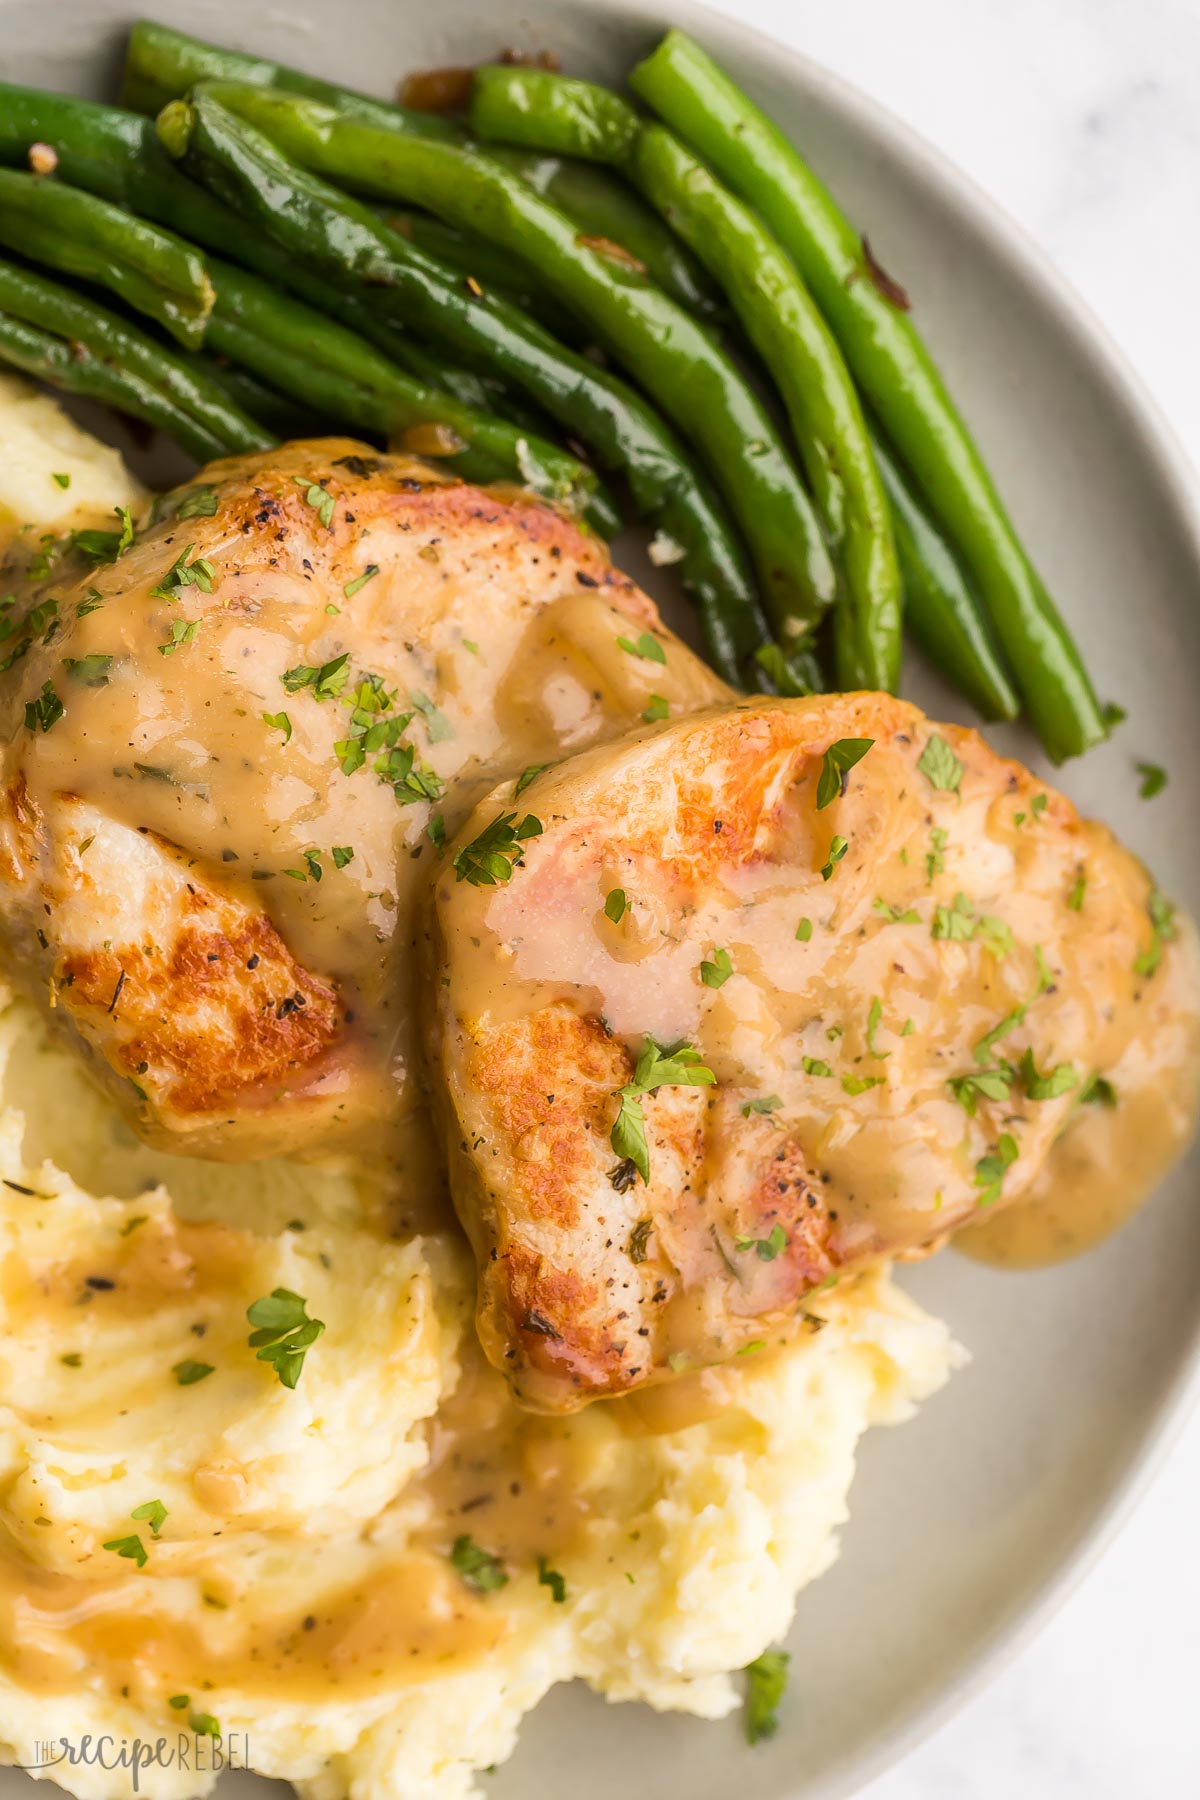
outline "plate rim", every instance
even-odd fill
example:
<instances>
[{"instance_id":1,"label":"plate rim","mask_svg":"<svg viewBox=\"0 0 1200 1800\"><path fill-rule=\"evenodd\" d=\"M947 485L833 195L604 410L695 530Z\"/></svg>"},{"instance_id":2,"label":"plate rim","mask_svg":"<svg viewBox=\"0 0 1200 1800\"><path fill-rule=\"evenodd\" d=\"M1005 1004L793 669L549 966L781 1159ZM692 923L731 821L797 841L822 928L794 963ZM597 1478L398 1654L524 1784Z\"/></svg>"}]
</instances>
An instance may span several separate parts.
<instances>
[{"instance_id":1,"label":"plate rim","mask_svg":"<svg viewBox=\"0 0 1200 1800\"><path fill-rule=\"evenodd\" d=\"M1152 472L1200 574L1200 477L1173 422L1117 339L1036 238L985 187L914 126L859 85L755 24L745 23L701 0L671 0L671 23L712 44L751 45L772 58L786 78L816 92L865 142L906 163L919 183L991 244L1084 355L1090 380L1097 382L1129 426L1137 461ZM1200 1297L1196 1298L1190 1332L1136 1452L1062 1554L1054 1573L1030 1596L998 1616L944 1687L825 1779L819 1800L851 1800L937 1733L1021 1656L1097 1567L1161 1473L1193 1413L1200 1409ZM597 0L604 12L650 25L663 21L655 0Z\"/></svg>"}]
</instances>

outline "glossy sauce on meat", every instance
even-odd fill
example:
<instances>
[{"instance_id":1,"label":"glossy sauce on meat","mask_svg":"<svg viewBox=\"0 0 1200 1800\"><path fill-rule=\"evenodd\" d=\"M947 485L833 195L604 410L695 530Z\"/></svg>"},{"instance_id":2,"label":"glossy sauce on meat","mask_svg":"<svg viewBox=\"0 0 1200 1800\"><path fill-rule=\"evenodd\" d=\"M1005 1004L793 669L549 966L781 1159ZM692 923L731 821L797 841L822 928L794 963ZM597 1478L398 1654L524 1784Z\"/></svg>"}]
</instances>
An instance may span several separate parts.
<instances>
[{"instance_id":1,"label":"glossy sauce on meat","mask_svg":"<svg viewBox=\"0 0 1200 1800\"><path fill-rule=\"evenodd\" d=\"M877 1256L917 1254L969 1221L1060 1190L1067 1180L1102 1212L1104 1187L1072 1174L1079 1147L1098 1130L1122 1191L1141 1192L1184 1142L1196 1112L1198 970L1193 936L1154 893L1148 874L1106 831L969 731L940 725L881 695L744 703L591 752L537 779L521 798L540 823L509 880L490 887L439 875L434 961L444 978L435 1047L445 1083L453 1190L480 1263L480 1330L487 1352L529 1403L556 1409L632 1388L788 1335L811 1292ZM690 1046L708 1084L653 1086L641 1096L651 1174L647 1184L609 1136L646 1041ZM843 739L872 741L868 752L823 806L817 798L825 751ZM466 823L460 845L509 802L501 790ZM1152 1128L1158 1148L1146 1157L1139 1138Z\"/></svg>"},{"instance_id":2,"label":"glossy sauce on meat","mask_svg":"<svg viewBox=\"0 0 1200 1800\"><path fill-rule=\"evenodd\" d=\"M213 466L115 559L90 568L76 552L50 565L8 617L11 670L0 679L0 915L9 970L67 1026L142 1134L211 1158L389 1147L436 1185L435 1162L417 1099L411 977L414 902L443 837L494 780L623 730L660 690L675 711L723 697L723 684L662 628L652 603L610 564L602 544L551 508L512 491L469 488L408 457L375 455L348 441L327 439ZM674 645L669 669L618 647L649 629Z\"/></svg>"}]
</instances>

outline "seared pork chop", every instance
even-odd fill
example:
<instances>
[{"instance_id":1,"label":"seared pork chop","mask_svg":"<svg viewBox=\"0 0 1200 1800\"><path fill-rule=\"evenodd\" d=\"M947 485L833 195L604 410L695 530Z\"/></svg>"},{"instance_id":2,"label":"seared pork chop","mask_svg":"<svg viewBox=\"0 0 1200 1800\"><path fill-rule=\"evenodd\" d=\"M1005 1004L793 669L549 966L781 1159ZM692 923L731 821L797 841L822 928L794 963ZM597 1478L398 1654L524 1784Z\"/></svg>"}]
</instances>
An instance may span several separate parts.
<instances>
[{"instance_id":1,"label":"seared pork chop","mask_svg":"<svg viewBox=\"0 0 1200 1800\"><path fill-rule=\"evenodd\" d=\"M348 440L324 440L219 463L160 506L161 518L127 543L84 543L49 556L4 618L6 670L0 677L0 936L7 967L69 1033L143 1135L174 1149L225 1158L359 1146L414 1105L411 1015L412 901L443 836L495 780L627 728L659 693L678 712L725 695L723 684L661 626L653 603L610 564L603 544L550 507L514 491L473 489L408 456L382 456ZM625 649L651 633L654 658Z\"/></svg>"},{"instance_id":2,"label":"seared pork chop","mask_svg":"<svg viewBox=\"0 0 1200 1800\"><path fill-rule=\"evenodd\" d=\"M437 880L432 935L434 1043L455 1201L479 1259L479 1328L486 1352L530 1405L559 1411L787 1338L814 1291L875 1257L920 1252L963 1223L1018 1200L1044 1168L1063 1126L1135 1037L1169 1027L1178 1008L1196 1009L1195 955L1142 866L1101 827L969 730L931 724L917 709L879 694L728 705L577 756L538 777L519 795L502 786L467 820Z\"/></svg>"}]
</instances>

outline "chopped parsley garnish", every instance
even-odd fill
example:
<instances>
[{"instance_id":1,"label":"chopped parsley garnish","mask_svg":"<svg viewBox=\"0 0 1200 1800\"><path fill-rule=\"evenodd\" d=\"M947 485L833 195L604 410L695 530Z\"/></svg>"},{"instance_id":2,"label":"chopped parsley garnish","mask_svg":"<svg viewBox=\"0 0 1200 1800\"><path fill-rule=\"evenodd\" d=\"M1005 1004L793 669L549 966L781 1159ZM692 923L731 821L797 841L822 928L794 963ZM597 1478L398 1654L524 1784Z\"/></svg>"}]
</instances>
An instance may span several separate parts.
<instances>
[{"instance_id":1,"label":"chopped parsley garnish","mask_svg":"<svg viewBox=\"0 0 1200 1800\"><path fill-rule=\"evenodd\" d=\"M352 846L333 846L331 852L335 868L340 870L347 866L354 858L355 852Z\"/></svg>"},{"instance_id":2,"label":"chopped parsley garnish","mask_svg":"<svg viewBox=\"0 0 1200 1800\"><path fill-rule=\"evenodd\" d=\"M997 1043L1007 1036L1023 1022L1027 1011L1027 1003L1022 1003L1013 1009L1000 1020L998 1024L980 1038L974 1045L974 1054L978 1063L987 1064Z\"/></svg>"},{"instance_id":3,"label":"chopped parsley garnish","mask_svg":"<svg viewBox=\"0 0 1200 1800\"><path fill-rule=\"evenodd\" d=\"M321 862L321 852L313 847L302 852L302 857L305 865L303 869L285 868L282 872L291 878L303 882L312 881L318 883L323 879L324 871Z\"/></svg>"},{"instance_id":4,"label":"chopped parsley garnish","mask_svg":"<svg viewBox=\"0 0 1200 1800\"><path fill-rule=\"evenodd\" d=\"M1058 1098L1074 1090L1079 1084L1080 1079L1079 1072L1069 1063L1058 1064L1046 1074L1038 1073L1032 1049L1028 1047L1022 1057L1019 1067L1021 1080L1025 1092L1032 1101L1043 1102Z\"/></svg>"},{"instance_id":5,"label":"chopped parsley garnish","mask_svg":"<svg viewBox=\"0 0 1200 1800\"><path fill-rule=\"evenodd\" d=\"M113 655L93 654L80 658L63 658L62 663L71 679L84 686L95 688L106 686L110 678L110 671L114 659Z\"/></svg>"},{"instance_id":6,"label":"chopped parsley garnish","mask_svg":"<svg viewBox=\"0 0 1200 1800\"><path fill-rule=\"evenodd\" d=\"M645 1184L649 1182L649 1151L641 1098L666 1086L714 1086L717 1077L700 1061L700 1051L684 1043L664 1050L647 1036L640 1052L631 1081L614 1092L621 1104L610 1134L611 1146L620 1160L632 1162Z\"/></svg>"},{"instance_id":7,"label":"chopped parsley garnish","mask_svg":"<svg viewBox=\"0 0 1200 1800\"><path fill-rule=\"evenodd\" d=\"M641 1264L646 1260L648 1240L653 1227L653 1220L647 1217L639 1220L632 1230L628 1243L627 1250L630 1260L636 1264Z\"/></svg>"},{"instance_id":8,"label":"chopped parsley garnish","mask_svg":"<svg viewBox=\"0 0 1200 1800\"><path fill-rule=\"evenodd\" d=\"M348 677L349 652L336 657L317 667L305 665L299 665L284 672L281 678L286 691L292 693L311 687L317 700L336 698L341 694Z\"/></svg>"},{"instance_id":9,"label":"chopped parsley garnish","mask_svg":"<svg viewBox=\"0 0 1200 1800\"><path fill-rule=\"evenodd\" d=\"M866 1035L866 1043L869 1054L878 1059L883 1059L889 1056L890 1052L878 1048L876 1041L876 1034L882 1022L882 1003L878 997L874 997L870 1003Z\"/></svg>"},{"instance_id":10,"label":"chopped parsley garnish","mask_svg":"<svg viewBox=\"0 0 1200 1800\"><path fill-rule=\"evenodd\" d=\"M848 840L844 836L836 835L832 838L827 859L821 870L822 878L827 882L832 876L836 865L844 858L849 846Z\"/></svg>"},{"instance_id":11,"label":"chopped parsley garnish","mask_svg":"<svg viewBox=\"0 0 1200 1800\"><path fill-rule=\"evenodd\" d=\"M541 835L544 830L540 821L530 813L518 824L516 811L501 814L469 843L457 852L453 860L457 881L466 880L479 887L509 882L515 866L522 860L524 843L529 839Z\"/></svg>"},{"instance_id":12,"label":"chopped parsley garnish","mask_svg":"<svg viewBox=\"0 0 1200 1800\"><path fill-rule=\"evenodd\" d=\"M514 798L519 797L530 783L546 768L551 765L545 764L531 765L523 770L516 783L514 790Z\"/></svg>"},{"instance_id":13,"label":"chopped parsley garnish","mask_svg":"<svg viewBox=\"0 0 1200 1800\"><path fill-rule=\"evenodd\" d=\"M834 1072L831 1066L821 1059L805 1056L802 1061L803 1070L807 1075L818 1078L831 1078Z\"/></svg>"},{"instance_id":14,"label":"chopped parsley garnish","mask_svg":"<svg viewBox=\"0 0 1200 1800\"><path fill-rule=\"evenodd\" d=\"M190 1696L183 1694L179 1694L170 1697L168 1700L168 1706L175 1710L184 1710L190 1705Z\"/></svg>"},{"instance_id":15,"label":"chopped parsley garnish","mask_svg":"<svg viewBox=\"0 0 1200 1800\"><path fill-rule=\"evenodd\" d=\"M704 985L712 989L720 989L735 971L728 950L724 948L714 949L712 960L702 960L700 964L700 977Z\"/></svg>"},{"instance_id":16,"label":"chopped parsley garnish","mask_svg":"<svg viewBox=\"0 0 1200 1800\"><path fill-rule=\"evenodd\" d=\"M658 722L669 718L669 704L665 697L658 694L652 693L647 706L641 714L643 722Z\"/></svg>"},{"instance_id":17,"label":"chopped parsley garnish","mask_svg":"<svg viewBox=\"0 0 1200 1800\"><path fill-rule=\"evenodd\" d=\"M322 486L316 483L310 484L305 477L294 477L295 482L304 492L305 503L317 513L320 522L326 529L331 528L335 505L335 497Z\"/></svg>"},{"instance_id":18,"label":"chopped parsley garnish","mask_svg":"<svg viewBox=\"0 0 1200 1800\"><path fill-rule=\"evenodd\" d=\"M151 596L174 602L186 587L195 585L204 594L211 594L215 575L214 567L208 560L201 558L187 562L195 545L189 543L159 584L150 590Z\"/></svg>"},{"instance_id":19,"label":"chopped parsley garnish","mask_svg":"<svg viewBox=\"0 0 1200 1800\"><path fill-rule=\"evenodd\" d=\"M450 1553L450 1561L467 1586L480 1594L500 1590L507 1584L509 1577L500 1560L477 1545L469 1535L463 1534L456 1539Z\"/></svg>"},{"instance_id":20,"label":"chopped parsley garnish","mask_svg":"<svg viewBox=\"0 0 1200 1800\"><path fill-rule=\"evenodd\" d=\"M936 733L930 736L916 766L926 776L934 790L958 793L965 767L946 741Z\"/></svg>"},{"instance_id":21,"label":"chopped parsley garnish","mask_svg":"<svg viewBox=\"0 0 1200 1800\"><path fill-rule=\"evenodd\" d=\"M537 1559L537 1579L539 1584L548 1587L551 1591L552 1599L555 1604L566 1603L566 1585L564 1576L558 1571L549 1567L547 1559L540 1554Z\"/></svg>"},{"instance_id":22,"label":"chopped parsley garnish","mask_svg":"<svg viewBox=\"0 0 1200 1800\"><path fill-rule=\"evenodd\" d=\"M948 833L944 828L932 827L930 834L931 848L925 858L927 881L932 882L933 878L944 871L944 853L948 840Z\"/></svg>"},{"instance_id":23,"label":"chopped parsley garnish","mask_svg":"<svg viewBox=\"0 0 1200 1800\"><path fill-rule=\"evenodd\" d=\"M69 473L65 473L53 472L52 478L59 488L64 490L69 489L71 481L71 477Z\"/></svg>"},{"instance_id":24,"label":"chopped parsley garnish","mask_svg":"<svg viewBox=\"0 0 1200 1800\"><path fill-rule=\"evenodd\" d=\"M969 1117L975 1117L979 1098L1001 1103L1008 1101L1015 1073L1009 1064L994 1068L984 1069L948 1079L947 1085L954 1097L963 1107Z\"/></svg>"},{"instance_id":25,"label":"chopped parsley garnish","mask_svg":"<svg viewBox=\"0 0 1200 1800\"><path fill-rule=\"evenodd\" d=\"M202 1362L186 1359L172 1365L172 1371L178 1384L182 1386L194 1385L214 1372L214 1366Z\"/></svg>"},{"instance_id":26,"label":"chopped parsley garnish","mask_svg":"<svg viewBox=\"0 0 1200 1800\"><path fill-rule=\"evenodd\" d=\"M748 1117L753 1114L768 1115L780 1110L783 1104L782 1100L779 1095L771 1094L744 1103L741 1108L742 1117Z\"/></svg>"},{"instance_id":27,"label":"chopped parsley garnish","mask_svg":"<svg viewBox=\"0 0 1200 1800\"><path fill-rule=\"evenodd\" d=\"M219 1741L222 1735L217 1719L210 1713L192 1711L189 1716L189 1725L192 1732L198 1736L206 1736Z\"/></svg>"},{"instance_id":28,"label":"chopped parsley garnish","mask_svg":"<svg viewBox=\"0 0 1200 1800\"><path fill-rule=\"evenodd\" d=\"M795 937L797 941L806 942L811 941L813 929L811 920L806 917L800 919L796 928Z\"/></svg>"},{"instance_id":29,"label":"chopped parsley garnish","mask_svg":"<svg viewBox=\"0 0 1200 1800\"><path fill-rule=\"evenodd\" d=\"M120 522L120 530L116 532L105 532L91 529L74 532L69 545L97 563L116 561L133 543L135 534L130 508L117 506L114 510Z\"/></svg>"},{"instance_id":30,"label":"chopped parsley garnish","mask_svg":"<svg viewBox=\"0 0 1200 1800\"><path fill-rule=\"evenodd\" d=\"M345 598L350 599L356 594L379 573L378 565L369 564L364 572L343 586L343 593Z\"/></svg>"},{"instance_id":31,"label":"chopped parsley garnish","mask_svg":"<svg viewBox=\"0 0 1200 1800\"><path fill-rule=\"evenodd\" d=\"M646 631L640 634L636 641L624 636L619 636L616 641L621 650L635 657L665 665L666 657L663 645L650 632Z\"/></svg>"},{"instance_id":32,"label":"chopped parsley garnish","mask_svg":"<svg viewBox=\"0 0 1200 1800\"><path fill-rule=\"evenodd\" d=\"M165 657L171 655L181 647L194 641L201 627L202 620L186 621L177 619L171 622L169 639L158 646L159 654Z\"/></svg>"},{"instance_id":33,"label":"chopped parsley garnish","mask_svg":"<svg viewBox=\"0 0 1200 1800\"><path fill-rule=\"evenodd\" d=\"M604 909L605 916L613 923L619 923L626 911L630 910L629 904L625 891L621 888L614 888L608 892L605 900Z\"/></svg>"},{"instance_id":34,"label":"chopped parsley garnish","mask_svg":"<svg viewBox=\"0 0 1200 1800\"><path fill-rule=\"evenodd\" d=\"M105 597L97 588L91 587L87 592L84 599L76 604L76 618L82 618L99 609L105 604Z\"/></svg>"},{"instance_id":35,"label":"chopped parsley garnish","mask_svg":"<svg viewBox=\"0 0 1200 1800\"><path fill-rule=\"evenodd\" d=\"M853 1074L847 1074L842 1077L842 1088L846 1094L853 1097L874 1088L885 1084L886 1078L881 1076L860 1076Z\"/></svg>"},{"instance_id":36,"label":"chopped parsley garnish","mask_svg":"<svg viewBox=\"0 0 1200 1800\"><path fill-rule=\"evenodd\" d=\"M277 1287L270 1295L255 1301L247 1310L247 1320L254 1328L248 1339L249 1346L257 1350L257 1360L272 1363L282 1386L295 1390L303 1367L307 1350L325 1330L324 1322L309 1318L306 1299L285 1288Z\"/></svg>"},{"instance_id":37,"label":"chopped parsley garnish","mask_svg":"<svg viewBox=\"0 0 1200 1800\"><path fill-rule=\"evenodd\" d=\"M845 738L832 743L824 753L817 791L817 810L823 810L844 794L848 772L860 762L874 744L875 740L864 738Z\"/></svg>"},{"instance_id":38,"label":"chopped parsley garnish","mask_svg":"<svg viewBox=\"0 0 1200 1800\"><path fill-rule=\"evenodd\" d=\"M443 815L437 814L430 817L426 827L426 834L430 841L440 854L444 849L446 842L446 827Z\"/></svg>"},{"instance_id":39,"label":"chopped parsley garnish","mask_svg":"<svg viewBox=\"0 0 1200 1800\"><path fill-rule=\"evenodd\" d=\"M428 696L418 691L412 691L409 697L412 705L425 721L429 741L431 745L441 742L453 740L455 736L454 728L446 717Z\"/></svg>"},{"instance_id":40,"label":"chopped parsley garnish","mask_svg":"<svg viewBox=\"0 0 1200 1800\"><path fill-rule=\"evenodd\" d=\"M157 1539L160 1535L162 1526L168 1515L168 1510L160 1499L156 1499L142 1504L131 1512L130 1517L136 1521L147 1521L153 1538Z\"/></svg>"},{"instance_id":41,"label":"chopped parsley garnish","mask_svg":"<svg viewBox=\"0 0 1200 1800\"><path fill-rule=\"evenodd\" d=\"M280 730L283 734L283 741L285 745L291 740L293 727L290 718L285 710L274 714L265 712L262 715L263 722L273 729Z\"/></svg>"},{"instance_id":42,"label":"chopped parsley garnish","mask_svg":"<svg viewBox=\"0 0 1200 1800\"><path fill-rule=\"evenodd\" d=\"M1090 1077L1083 1087L1079 1097L1080 1104L1096 1104L1113 1109L1118 1103L1117 1092L1112 1082L1106 1077L1097 1074Z\"/></svg>"},{"instance_id":43,"label":"chopped parsley garnish","mask_svg":"<svg viewBox=\"0 0 1200 1800\"><path fill-rule=\"evenodd\" d=\"M1048 796L1043 792L1034 796L1031 802L1031 811L1035 817L1040 816L1046 809L1048 802Z\"/></svg>"},{"instance_id":44,"label":"chopped parsley garnish","mask_svg":"<svg viewBox=\"0 0 1200 1800\"><path fill-rule=\"evenodd\" d=\"M186 494L175 511L175 518L181 522L196 517L210 517L216 514L218 507L218 498L215 488L203 486L195 489Z\"/></svg>"},{"instance_id":45,"label":"chopped parsley garnish","mask_svg":"<svg viewBox=\"0 0 1200 1800\"><path fill-rule=\"evenodd\" d=\"M779 1708L786 1690L790 1657L785 1651L768 1650L746 1667L747 1686L744 1721L745 1735L749 1744L753 1745L774 1735L779 1723Z\"/></svg>"},{"instance_id":46,"label":"chopped parsley garnish","mask_svg":"<svg viewBox=\"0 0 1200 1800\"><path fill-rule=\"evenodd\" d=\"M1004 958L1016 945L1011 929L1005 921L992 915L982 915L978 922L978 935L984 946L999 960Z\"/></svg>"},{"instance_id":47,"label":"chopped parsley garnish","mask_svg":"<svg viewBox=\"0 0 1200 1800\"><path fill-rule=\"evenodd\" d=\"M140 1537L135 1534L103 1542L102 1548L113 1552L120 1557L135 1561L139 1569L144 1568L148 1560L148 1553Z\"/></svg>"},{"instance_id":48,"label":"chopped parsley garnish","mask_svg":"<svg viewBox=\"0 0 1200 1800\"><path fill-rule=\"evenodd\" d=\"M905 908L889 903L881 898L876 898L873 904L873 910L890 923L901 924L917 924L921 923L920 914L912 907Z\"/></svg>"},{"instance_id":49,"label":"chopped parsley garnish","mask_svg":"<svg viewBox=\"0 0 1200 1800\"><path fill-rule=\"evenodd\" d=\"M38 697L26 703L24 710L24 727L31 732L39 730L44 734L63 716L65 709L50 681L45 681Z\"/></svg>"},{"instance_id":50,"label":"chopped parsley garnish","mask_svg":"<svg viewBox=\"0 0 1200 1800\"><path fill-rule=\"evenodd\" d=\"M1150 895L1147 903L1152 931L1151 944L1136 957L1133 966L1134 972L1145 977L1151 977L1160 966L1164 944L1175 938L1174 905L1155 889ZM30 723L26 707L26 724Z\"/></svg>"},{"instance_id":51,"label":"chopped parsley garnish","mask_svg":"<svg viewBox=\"0 0 1200 1800\"><path fill-rule=\"evenodd\" d=\"M930 935L936 940L943 940L964 942L972 939L979 924L973 908L962 892L956 895L952 906L939 905L935 909Z\"/></svg>"},{"instance_id":52,"label":"chopped parsley garnish","mask_svg":"<svg viewBox=\"0 0 1200 1800\"><path fill-rule=\"evenodd\" d=\"M1007 1170L1017 1160L1018 1148L1016 1141L1010 1133L1001 1134L994 1151L988 1153L975 1164L975 1185L984 1190L978 1197L977 1203L981 1208L992 1204L999 1198Z\"/></svg>"},{"instance_id":53,"label":"chopped parsley garnish","mask_svg":"<svg viewBox=\"0 0 1200 1800\"><path fill-rule=\"evenodd\" d=\"M735 1247L741 1254L753 1250L762 1261L773 1261L788 1245L788 1236L781 1224L776 1223L766 1238L754 1238L747 1236L739 1236L735 1238Z\"/></svg>"},{"instance_id":54,"label":"chopped parsley garnish","mask_svg":"<svg viewBox=\"0 0 1200 1800\"><path fill-rule=\"evenodd\" d=\"M1068 908L1077 912L1081 912L1083 908L1087 885L1087 877L1081 870L1077 875L1074 883L1068 895L1067 902Z\"/></svg>"}]
</instances>

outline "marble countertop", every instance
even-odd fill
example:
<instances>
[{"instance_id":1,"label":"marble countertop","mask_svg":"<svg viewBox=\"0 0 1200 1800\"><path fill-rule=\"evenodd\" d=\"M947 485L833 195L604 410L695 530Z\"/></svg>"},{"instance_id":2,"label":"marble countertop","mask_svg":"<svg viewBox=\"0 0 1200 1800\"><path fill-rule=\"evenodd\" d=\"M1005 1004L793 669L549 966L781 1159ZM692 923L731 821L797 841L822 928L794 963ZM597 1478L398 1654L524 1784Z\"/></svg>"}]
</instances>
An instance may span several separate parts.
<instances>
[{"instance_id":1,"label":"marble countertop","mask_svg":"<svg viewBox=\"0 0 1200 1800\"><path fill-rule=\"evenodd\" d=\"M1200 235L1195 226L1200 183L1200 6L1189 0L910 0L841 0L833 6L804 0L723 0L722 9L802 50L883 103L945 152L1009 211L1057 262L1140 373L1200 468L1200 358L1191 347L1200 297ZM1200 1418L1195 1416L1124 1532L1049 1627L950 1723L867 1791L863 1800L1119 1800L1152 1793L1174 1800L1200 1793L1200 1757L1193 1712L1200 1661L1200 1567L1194 1525L1200 1485Z\"/></svg>"}]
</instances>

